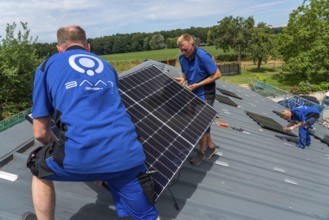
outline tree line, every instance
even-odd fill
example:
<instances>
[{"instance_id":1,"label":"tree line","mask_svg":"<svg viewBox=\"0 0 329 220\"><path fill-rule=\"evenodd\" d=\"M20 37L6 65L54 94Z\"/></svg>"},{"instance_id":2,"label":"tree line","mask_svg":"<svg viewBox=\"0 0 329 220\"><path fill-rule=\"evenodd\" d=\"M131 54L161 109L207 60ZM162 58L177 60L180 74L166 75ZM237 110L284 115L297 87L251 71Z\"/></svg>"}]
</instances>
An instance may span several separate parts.
<instances>
[{"instance_id":1,"label":"tree line","mask_svg":"<svg viewBox=\"0 0 329 220\"><path fill-rule=\"evenodd\" d=\"M150 33L117 34L110 36L88 39L94 53L100 55L172 48L176 48L177 37L184 33L190 34L196 38L197 44L202 44L214 45L224 51L230 57L234 56L239 63L243 57L254 61L260 70L261 64L270 59L281 59L285 62L280 73L277 77L288 84L295 85L311 85L311 90L329 90L329 17L329 0L305 0L302 5L292 12L289 17L288 26L280 28L275 28L263 22L256 24L252 16L246 18L229 16L225 17L212 27L192 27L188 29L180 29ZM7 24L5 37L0 39L0 78L1 82L0 91L0 120L30 107L34 73L36 68L47 56L56 53L56 43L38 43L36 38L31 37L26 23L20 22L21 30L16 33L17 23ZM218 57L221 61L226 59L225 54Z\"/></svg>"},{"instance_id":2,"label":"tree line","mask_svg":"<svg viewBox=\"0 0 329 220\"><path fill-rule=\"evenodd\" d=\"M168 31L161 31L150 33L143 33L117 34L109 36L105 36L96 38L89 38L87 43L90 43L92 52L98 55L104 55L122 53L137 52L141 51L156 50L168 48L177 48L176 43L177 37L183 34L187 33L196 37L197 37L198 42L207 42L207 33L213 27L192 27L188 29L179 29ZM37 49L36 53L40 57L44 57L57 52L56 49L56 43L36 43L35 46Z\"/></svg>"}]
</instances>

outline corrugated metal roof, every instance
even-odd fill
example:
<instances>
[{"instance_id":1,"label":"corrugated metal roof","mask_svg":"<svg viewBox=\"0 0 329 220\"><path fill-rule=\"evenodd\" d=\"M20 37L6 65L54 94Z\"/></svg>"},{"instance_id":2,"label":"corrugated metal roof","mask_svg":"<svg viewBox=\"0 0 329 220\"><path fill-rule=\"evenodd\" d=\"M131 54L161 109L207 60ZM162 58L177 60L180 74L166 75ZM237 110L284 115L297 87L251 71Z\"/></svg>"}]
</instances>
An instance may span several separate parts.
<instances>
[{"instance_id":1,"label":"corrugated metal roof","mask_svg":"<svg viewBox=\"0 0 329 220\"><path fill-rule=\"evenodd\" d=\"M213 123L211 132L215 143L220 146L218 155L209 160L205 161L199 166L192 166L187 161L173 180L171 186L166 189L157 202L162 219L175 219L179 220L194 219L264 220L289 219L307 220L316 219L329 219L329 150L328 145L315 138L311 139L313 144L305 149L296 148L294 143L276 137L275 135L283 135L270 130L264 129L248 116L245 111L253 112L273 119L283 125L287 123L272 111L280 111L284 107L247 89L229 84L218 80L217 87L233 92L244 99L231 98L239 107L235 107L215 101L215 108L220 111L219 118ZM94 219L117 219L110 194L104 189L91 183L56 182L57 199L56 214L56 219L69 219L73 220ZM13 182L0 179L0 219L6 219L10 220L19 219L24 211L33 211L30 188L31 175L25 165L29 150L21 153L11 153L14 159L0 169L17 174L19 179ZM13 126L15 132L9 136L0 134L0 144L7 143L9 139L16 139L21 134L32 128L30 124L28 129L25 124ZM314 126L316 135L320 137L328 133L328 129L318 124ZM228 122L228 127L217 126L217 122ZM13 147L11 151L26 142L22 140ZM174 198L178 204L179 210L174 207ZM5 154L2 146L0 152ZM240 131L231 127L240 128ZM32 138L32 133L28 138Z\"/></svg>"}]
</instances>

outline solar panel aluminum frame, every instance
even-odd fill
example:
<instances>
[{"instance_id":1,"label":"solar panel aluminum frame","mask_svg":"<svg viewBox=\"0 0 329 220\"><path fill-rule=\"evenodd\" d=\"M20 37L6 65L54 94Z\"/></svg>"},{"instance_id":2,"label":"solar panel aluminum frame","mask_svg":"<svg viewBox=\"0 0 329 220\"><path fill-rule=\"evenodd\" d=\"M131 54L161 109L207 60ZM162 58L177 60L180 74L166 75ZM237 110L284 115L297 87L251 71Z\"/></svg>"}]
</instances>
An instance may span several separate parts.
<instances>
[{"instance_id":1,"label":"solar panel aluminum frame","mask_svg":"<svg viewBox=\"0 0 329 220\"><path fill-rule=\"evenodd\" d=\"M120 95L125 106L134 123L145 153L147 157L147 164L155 183L155 188L156 200L160 196L187 158L199 141L207 129L215 119L218 113L214 108L202 100L193 93L182 86L174 80L165 72L161 70L156 66L152 65L131 73L125 75L119 78L119 87Z\"/></svg>"}]
</instances>

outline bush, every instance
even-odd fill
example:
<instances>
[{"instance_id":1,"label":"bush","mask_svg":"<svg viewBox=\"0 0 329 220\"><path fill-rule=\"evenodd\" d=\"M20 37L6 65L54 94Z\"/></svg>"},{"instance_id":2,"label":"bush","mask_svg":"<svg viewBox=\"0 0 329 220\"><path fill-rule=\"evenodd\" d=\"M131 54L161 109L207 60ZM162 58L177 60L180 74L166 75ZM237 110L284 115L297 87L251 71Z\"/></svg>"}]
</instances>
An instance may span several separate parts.
<instances>
[{"instance_id":1,"label":"bush","mask_svg":"<svg viewBox=\"0 0 329 220\"><path fill-rule=\"evenodd\" d=\"M322 90L320 85L314 84L311 85L311 90L312 92L321 91Z\"/></svg>"},{"instance_id":2,"label":"bush","mask_svg":"<svg viewBox=\"0 0 329 220\"><path fill-rule=\"evenodd\" d=\"M329 91L329 82L322 82L324 83L320 83L320 84L319 87L320 85L320 90L317 91Z\"/></svg>"},{"instance_id":3,"label":"bush","mask_svg":"<svg viewBox=\"0 0 329 220\"><path fill-rule=\"evenodd\" d=\"M16 27L16 23L10 24L12 25L7 24L6 31L6 35L0 42L0 82L1 80L0 89L0 120L1 120L31 107L31 101L33 82L33 78L35 70L41 61L35 53L35 49L33 45L35 42L29 35L30 31L27 27L26 23L21 22L21 28L15 36Z\"/></svg>"},{"instance_id":4,"label":"bush","mask_svg":"<svg viewBox=\"0 0 329 220\"><path fill-rule=\"evenodd\" d=\"M256 74L256 79L262 82L266 82L266 78L262 75L260 74Z\"/></svg>"}]
</instances>

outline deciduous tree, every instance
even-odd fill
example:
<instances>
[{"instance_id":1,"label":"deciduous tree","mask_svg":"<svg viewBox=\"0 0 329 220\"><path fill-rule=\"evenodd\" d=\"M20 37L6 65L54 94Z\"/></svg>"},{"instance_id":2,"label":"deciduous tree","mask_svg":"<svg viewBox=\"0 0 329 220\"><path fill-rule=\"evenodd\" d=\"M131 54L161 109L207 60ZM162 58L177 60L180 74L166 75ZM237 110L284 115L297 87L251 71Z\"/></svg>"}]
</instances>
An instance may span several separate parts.
<instances>
[{"instance_id":1,"label":"deciduous tree","mask_svg":"<svg viewBox=\"0 0 329 220\"><path fill-rule=\"evenodd\" d=\"M260 70L262 62L267 62L269 58L272 53L273 47L273 34L271 34L271 26L269 26L264 23L260 23L252 30L252 35L248 44L250 45L246 48L246 51L252 59L253 60L257 63L257 67L260 72Z\"/></svg>"},{"instance_id":2,"label":"deciduous tree","mask_svg":"<svg viewBox=\"0 0 329 220\"><path fill-rule=\"evenodd\" d=\"M166 45L165 46L165 41L163 36L160 34L155 34L155 36L154 34L149 42L150 47L152 50L163 49L164 49Z\"/></svg>"},{"instance_id":3,"label":"deciduous tree","mask_svg":"<svg viewBox=\"0 0 329 220\"><path fill-rule=\"evenodd\" d=\"M249 42L251 38L253 29L255 24L253 17L249 17L246 19L239 17L234 18L231 16L225 18L218 22L218 25L213 27L214 43L217 48L221 48L224 52L228 52L232 50L236 51L238 55L238 62L242 61L241 60L241 54L246 51L249 45Z\"/></svg>"},{"instance_id":4,"label":"deciduous tree","mask_svg":"<svg viewBox=\"0 0 329 220\"><path fill-rule=\"evenodd\" d=\"M290 14L289 21L287 27L283 29L283 33L280 40L280 51L285 62L282 73L283 77L291 82L296 83L303 81L308 81L314 83L329 81L329 1L325 0L304 0L303 4L300 6Z\"/></svg>"}]
</instances>

